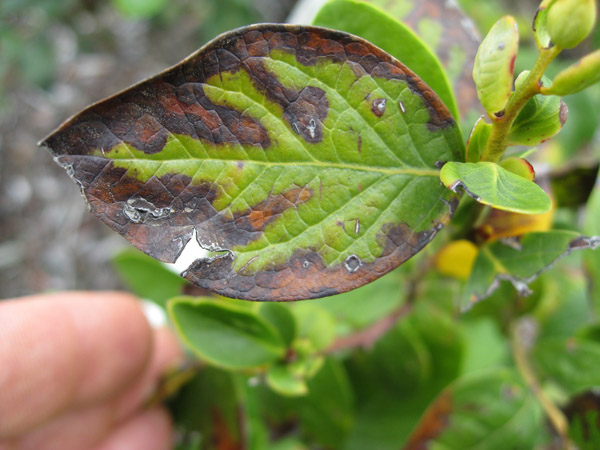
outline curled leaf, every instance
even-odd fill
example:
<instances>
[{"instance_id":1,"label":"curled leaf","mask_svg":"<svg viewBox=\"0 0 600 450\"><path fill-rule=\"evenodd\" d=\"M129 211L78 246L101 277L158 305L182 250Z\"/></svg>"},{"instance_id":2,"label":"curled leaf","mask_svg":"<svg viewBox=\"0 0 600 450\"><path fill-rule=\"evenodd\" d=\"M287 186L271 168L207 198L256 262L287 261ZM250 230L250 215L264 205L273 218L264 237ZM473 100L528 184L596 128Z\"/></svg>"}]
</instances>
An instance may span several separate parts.
<instances>
[{"instance_id":1,"label":"curled leaf","mask_svg":"<svg viewBox=\"0 0 600 450\"><path fill-rule=\"evenodd\" d=\"M526 159L518 157L509 157L504 159L498 164L502 167L510 172L520 176L532 182L535 178L535 172L533 167Z\"/></svg>"},{"instance_id":2,"label":"curled leaf","mask_svg":"<svg viewBox=\"0 0 600 450\"><path fill-rule=\"evenodd\" d=\"M443 183L450 189L455 192L462 188L468 194L480 203L491 206L498 209L525 214L541 214L551 209L551 202L546 193L535 183L515 174L492 162L466 163L448 162L441 170L440 177Z\"/></svg>"},{"instance_id":3,"label":"curled leaf","mask_svg":"<svg viewBox=\"0 0 600 450\"><path fill-rule=\"evenodd\" d=\"M514 68L519 39L516 21L512 16L504 16L491 29L479 47L475 60L473 75L479 99L486 112L491 116L502 111L512 91Z\"/></svg>"},{"instance_id":4,"label":"curled leaf","mask_svg":"<svg viewBox=\"0 0 600 450\"><path fill-rule=\"evenodd\" d=\"M290 300L320 297L344 292L374 280L401 264L427 244L451 217L457 198L438 184L438 162L464 159L464 146L455 120L436 94L406 66L367 41L345 33L315 27L263 24L235 30L215 39L176 66L121 93L91 106L72 118L42 142L82 189L93 213L143 251L165 262L175 262L187 247L213 251L211 257L199 257L183 274L191 282L226 296L255 300Z\"/></svg>"},{"instance_id":5,"label":"curled leaf","mask_svg":"<svg viewBox=\"0 0 600 450\"><path fill-rule=\"evenodd\" d=\"M517 116L510 130L508 138L508 145L520 145L535 146L549 139L558 133L564 125L568 116L568 109L566 104L562 101L560 97L555 96L538 94L528 101Z\"/></svg>"},{"instance_id":6,"label":"curled leaf","mask_svg":"<svg viewBox=\"0 0 600 450\"><path fill-rule=\"evenodd\" d=\"M486 123L482 115L476 122L467 141L466 156L466 162L479 162L484 151L491 132L492 126Z\"/></svg>"},{"instance_id":7,"label":"curled leaf","mask_svg":"<svg viewBox=\"0 0 600 450\"><path fill-rule=\"evenodd\" d=\"M558 73L551 86L542 86L541 93L545 95L570 95L578 92L600 81L600 49L584 57L577 62Z\"/></svg>"},{"instance_id":8,"label":"curled leaf","mask_svg":"<svg viewBox=\"0 0 600 450\"><path fill-rule=\"evenodd\" d=\"M497 241L489 243L481 247L473 266L473 270L466 285L461 304L462 309L468 309L474 303L491 295L503 280L511 282L520 294L527 296L530 292L528 285L538 277L540 273L550 268L556 260L577 250L594 249L600 246L600 236L586 237L570 231L555 230L547 232L536 232L525 234L521 238L509 241Z\"/></svg>"},{"instance_id":9,"label":"curled leaf","mask_svg":"<svg viewBox=\"0 0 600 450\"><path fill-rule=\"evenodd\" d=\"M540 4L536 12L533 23L533 30L536 43L538 49L542 49L550 47L550 37L548 33L547 24L547 19L548 7L553 0L543 0Z\"/></svg>"}]
</instances>

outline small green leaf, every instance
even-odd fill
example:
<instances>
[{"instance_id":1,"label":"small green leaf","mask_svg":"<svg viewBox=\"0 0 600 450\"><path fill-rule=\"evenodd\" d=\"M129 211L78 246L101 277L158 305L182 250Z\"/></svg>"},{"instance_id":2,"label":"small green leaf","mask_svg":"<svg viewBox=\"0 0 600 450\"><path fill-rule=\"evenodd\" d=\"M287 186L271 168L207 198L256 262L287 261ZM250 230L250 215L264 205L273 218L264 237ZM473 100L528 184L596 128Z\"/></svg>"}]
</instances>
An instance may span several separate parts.
<instances>
[{"instance_id":1,"label":"small green leaf","mask_svg":"<svg viewBox=\"0 0 600 450\"><path fill-rule=\"evenodd\" d=\"M478 202L503 210L526 214L541 214L551 209L551 202L546 193L535 183L512 173L497 164L491 162L463 163L449 162L442 168L440 176L443 183L455 193L461 188Z\"/></svg>"},{"instance_id":2,"label":"small green leaf","mask_svg":"<svg viewBox=\"0 0 600 450\"><path fill-rule=\"evenodd\" d=\"M533 449L542 429L542 417L540 409L528 388L524 386L518 374L512 370L502 369L469 376L460 379L445 390L424 414L405 449L425 448L451 450L476 449L496 450L515 449Z\"/></svg>"},{"instance_id":3,"label":"small green leaf","mask_svg":"<svg viewBox=\"0 0 600 450\"><path fill-rule=\"evenodd\" d=\"M540 4L535 15L533 23L533 27L534 35L538 49L542 49L550 47L550 37L548 33L547 26L547 20L548 6L554 0L543 0Z\"/></svg>"},{"instance_id":4,"label":"small green leaf","mask_svg":"<svg viewBox=\"0 0 600 450\"><path fill-rule=\"evenodd\" d=\"M168 299L181 294L182 288L186 283L186 281L171 271L160 262L155 259L150 257L135 249L128 249L119 253L113 260L117 272L131 291L141 298L151 300L164 307Z\"/></svg>"},{"instance_id":5,"label":"small green leaf","mask_svg":"<svg viewBox=\"0 0 600 450\"><path fill-rule=\"evenodd\" d=\"M528 101L517 116L510 130L508 138L508 145L518 145L535 146L549 139L558 133L565 123L568 115L568 109L566 104L562 101L560 97L547 95L538 94Z\"/></svg>"},{"instance_id":6,"label":"small green leaf","mask_svg":"<svg viewBox=\"0 0 600 450\"><path fill-rule=\"evenodd\" d=\"M600 49L587 55L574 64L563 70L557 74L551 86L542 86L541 93L545 95L558 95L562 96L574 94L596 83L600 82Z\"/></svg>"},{"instance_id":7,"label":"small green leaf","mask_svg":"<svg viewBox=\"0 0 600 450\"><path fill-rule=\"evenodd\" d=\"M341 30L364 38L391 54L409 67L427 83L439 96L452 113L455 118L460 118L452 88L440 61L425 43L409 28L382 10L363 1L349 0L333 0L325 4L318 13L312 24L316 25Z\"/></svg>"},{"instance_id":8,"label":"small green leaf","mask_svg":"<svg viewBox=\"0 0 600 450\"><path fill-rule=\"evenodd\" d=\"M600 387L600 343L589 340L572 337L567 339L548 337L538 341L533 349L531 357L539 376L557 383L567 394L573 395L589 389Z\"/></svg>"},{"instance_id":9,"label":"small green leaf","mask_svg":"<svg viewBox=\"0 0 600 450\"><path fill-rule=\"evenodd\" d=\"M586 237L570 231L550 231L548 232L534 232L523 235L520 239L512 241L498 241L486 244L480 250L473 266L473 270L466 284L461 305L462 309L468 309L474 303L487 297L499 286L499 282L504 280L510 281L517 290L523 295L528 295L530 291L527 285L538 277L540 273L548 269L558 259L576 250L595 249L600 243L600 237Z\"/></svg>"},{"instance_id":10,"label":"small green leaf","mask_svg":"<svg viewBox=\"0 0 600 450\"><path fill-rule=\"evenodd\" d=\"M467 142L466 157L466 161L474 163L479 162L486 146L492 127L490 124L486 123L482 115L476 122L472 130Z\"/></svg>"},{"instance_id":11,"label":"small green leaf","mask_svg":"<svg viewBox=\"0 0 600 450\"><path fill-rule=\"evenodd\" d=\"M479 99L484 108L490 116L502 111L511 93L514 73L514 64L517 52L519 39L516 21L512 16L505 16L494 25L479 47L475 60L473 72L473 78L475 82Z\"/></svg>"},{"instance_id":12,"label":"small green leaf","mask_svg":"<svg viewBox=\"0 0 600 450\"><path fill-rule=\"evenodd\" d=\"M310 303L295 304L292 310L298 325L297 339L305 340L310 343L310 350L317 351L325 349L331 343L335 337L336 327L336 322L333 316L324 308L316 304Z\"/></svg>"},{"instance_id":13,"label":"small green leaf","mask_svg":"<svg viewBox=\"0 0 600 450\"><path fill-rule=\"evenodd\" d=\"M274 327L278 332L286 346L290 345L295 337L297 328L294 316L288 307L283 304L268 302L270 303L262 303L258 309L259 316Z\"/></svg>"},{"instance_id":14,"label":"small green leaf","mask_svg":"<svg viewBox=\"0 0 600 450\"><path fill-rule=\"evenodd\" d=\"M512 173L522 177L532 182L535 178L535 173L534 169L530 163L526 159L518 157L508 157L499 162L500 166Z\"/></svg>"},{"instance_id":15,"label":"small green leaf","mask_svg":"<svg viewBox=\"0 0 600 450\"><path fill-rule=\"evenodd\" d=\"M300 396L308 394L308 388L304 379L296 374L294 370L288 365L278 364L270 367L267 372L266 379L268 385L276 392L285 396Z\"/></svg>"},{"instance_id":16,"label":"small green leaf","mask_svg":"<svg viewBox=\"0 0 600 450\"><path fill-rule=\"evenodd\" d=\"M179 297L170 300L168 304L169 315L181 340L198 356L213 365L230 369L242 369L259 367L274 362L285 354L285 347L273 328L257 315L248 310L214 300L201 298Z\"/></svg>"}]
</instances>

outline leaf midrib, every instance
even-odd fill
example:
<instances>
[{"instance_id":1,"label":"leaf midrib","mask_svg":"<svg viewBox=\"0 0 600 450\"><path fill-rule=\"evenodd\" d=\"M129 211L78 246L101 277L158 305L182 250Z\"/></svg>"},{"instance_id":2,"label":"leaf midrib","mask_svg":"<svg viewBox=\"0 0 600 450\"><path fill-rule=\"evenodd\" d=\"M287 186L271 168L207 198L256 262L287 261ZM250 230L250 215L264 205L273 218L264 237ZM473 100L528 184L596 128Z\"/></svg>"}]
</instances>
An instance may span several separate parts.
<instances>
[{"instance_id":1,"label":"leaf midrib","mask_svg":"<svg viewBox=\"0 0 600 450\"><path fill-rule=\"evenodd\" d=\"M440 177L440 171L436 169L414 168L387 168L375 166L368 166L356 164L334 163L317 161L311 162L306 161L292 162L277 162L250 160L245 160L214 158L195 158L164 159L159 159L153 160L149 159L127 158L105 158L108 160L119 162L125 162L135 164L157 164L162 165L168 163L180 163L184 161L204 161L228 163L235 163L242 162L245 164L253 164L268 167L286 166L297 167L318 167L328 169L335 169L377 173L389 175L406 175L423 176ZM156 171L160 170L157 167Z\"/></svg>"}]
</instances>

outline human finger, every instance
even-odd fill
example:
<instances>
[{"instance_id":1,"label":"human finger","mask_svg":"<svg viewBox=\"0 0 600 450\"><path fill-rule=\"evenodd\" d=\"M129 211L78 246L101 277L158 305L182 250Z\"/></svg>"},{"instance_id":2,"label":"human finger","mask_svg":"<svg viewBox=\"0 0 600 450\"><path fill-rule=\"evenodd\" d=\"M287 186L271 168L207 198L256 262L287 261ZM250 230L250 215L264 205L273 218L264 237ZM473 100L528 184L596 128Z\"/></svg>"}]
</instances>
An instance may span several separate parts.
<instances>
[{"instance_id":1,"label":"human finger","mask_svg":"<svg viewBox=\"0 0 600 450\"><path fill-rule=\"evenodd\" d=\"M152 332L137 301L130 295L112 292L70 292L3 301L0 305L0 361L4 369L0 372L0 439L17 435L59 414L66 409L85 405L115 395L124 389L143 371L149 360L152 346Z\"/></svg>"}]
</instances>

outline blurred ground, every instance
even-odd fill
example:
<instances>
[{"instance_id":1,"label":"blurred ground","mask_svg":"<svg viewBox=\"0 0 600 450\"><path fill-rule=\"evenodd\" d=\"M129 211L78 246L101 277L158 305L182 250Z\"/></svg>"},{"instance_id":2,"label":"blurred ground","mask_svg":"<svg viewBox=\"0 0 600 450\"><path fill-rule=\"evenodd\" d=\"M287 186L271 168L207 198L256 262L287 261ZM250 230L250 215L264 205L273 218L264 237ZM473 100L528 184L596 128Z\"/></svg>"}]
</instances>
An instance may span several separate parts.
<instances>
[{"instance_id":1,"label":"blurred ground","mask_svg":"<svg viewBox=\"0 0 600 450\"><path fill-rule=\"evenodd\" d=\"M283 22L294 0L197 0L193 2L157 0L115 0L111 2L90 0L0 0L0 298L64 289L111 289L121 287L110 262L117 250L130 244L89 214L76 186L46 152L35 144L68 117L91 103L114 93L179 61L218 33L246 24L264 21Z\"/></svg>"}]
</instances>

